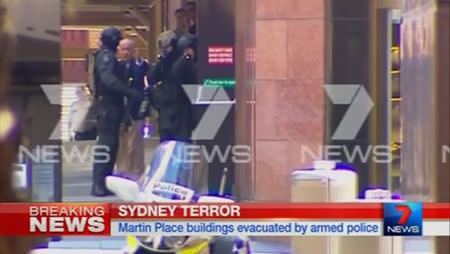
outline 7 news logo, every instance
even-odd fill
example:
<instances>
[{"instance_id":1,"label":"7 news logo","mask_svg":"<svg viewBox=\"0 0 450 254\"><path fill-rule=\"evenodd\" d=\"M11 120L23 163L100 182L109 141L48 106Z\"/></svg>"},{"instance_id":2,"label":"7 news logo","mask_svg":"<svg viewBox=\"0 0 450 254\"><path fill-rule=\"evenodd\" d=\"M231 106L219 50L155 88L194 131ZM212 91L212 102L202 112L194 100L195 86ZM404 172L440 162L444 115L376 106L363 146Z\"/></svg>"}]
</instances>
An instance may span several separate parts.
<instances>
[{"instance_id":1,"label":"7 news logo","mask_svg":"<svg viewBox=\"0 0 450 254\"><path fill-rule=\"evenodd\" d=\"M420 203L384 203L384 236L422 236L423 213L422 204Z\"/></svg>"}]
</instances>

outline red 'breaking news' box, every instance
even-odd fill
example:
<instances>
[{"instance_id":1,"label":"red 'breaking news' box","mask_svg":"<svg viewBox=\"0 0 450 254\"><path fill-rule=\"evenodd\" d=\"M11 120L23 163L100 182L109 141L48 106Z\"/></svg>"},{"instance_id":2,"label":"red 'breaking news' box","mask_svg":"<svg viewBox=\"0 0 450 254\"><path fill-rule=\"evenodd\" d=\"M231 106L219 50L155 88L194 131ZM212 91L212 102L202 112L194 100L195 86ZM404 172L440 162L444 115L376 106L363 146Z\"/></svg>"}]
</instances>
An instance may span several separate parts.
<instances>
[{"instance_id":1,"label":"red 'breaking news' box","mask_svg":"<svg viewBox=\"0 0 450 254\"><path fill-rule=\"evenodd\" d=\"M4 203L0 205L0 235L40 235L44 236L61 235L110 235L110 204L94 203L16 203Z\"/></svg>"},{"instance_id":2,"label":"red 'breaking news' box","mask_svg":"<svg viewBox=\"0 0 450 254\"><path fill-rule=\"evenodd\" d=\"M311 204L297 203L275 204L258 203L198 204L165 204L125 203L121 204L89 203L0 203L0 235L38 235L42 236L63 235L82 235L103 236L111 235L111 221L131 220L150 221L191 220L230 220L235 221L244 220L248 221L293 220L361 221L381 221L383 217L383 204L379 203L364 204L352 203L317 203ZM423 220L450 220L450 204L424 203L423 208Z\"/></svg>"}]
</instances>

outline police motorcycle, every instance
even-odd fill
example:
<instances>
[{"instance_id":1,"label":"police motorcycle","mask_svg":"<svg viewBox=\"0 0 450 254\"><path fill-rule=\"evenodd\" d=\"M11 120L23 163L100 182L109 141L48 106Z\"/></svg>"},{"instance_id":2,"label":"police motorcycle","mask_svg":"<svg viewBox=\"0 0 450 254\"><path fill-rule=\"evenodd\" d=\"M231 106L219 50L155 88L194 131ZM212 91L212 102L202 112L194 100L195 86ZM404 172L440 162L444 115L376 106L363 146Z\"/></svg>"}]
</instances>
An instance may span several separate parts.
<instances>
[{"instance_id":1,"label":"police motorcycle","mask_svg":"<svg viewBox=\"0 0 450 254\"><path fill-rule=\"evenodd\" d=\"M200 195L196 194L202 191L202 185L206 187L206 181L201 182L193 179L200 177L193 175L194 169L191 163L186 163L186 148L188 144L177 141L166 141L158 146L152 158L150 165L140 179L131 179L125 176L115 175L106 177L106 184L108 189L125 202L166 203L174 202L179 203L230 203L234 202L233 200L222 196ZM245 237L205 236L162 236L158 235L150 236L130 236L127 237L127 245L123 251L124 254L144 254L161 253L184 254L250 254L249 240Z\"/></svg>"}]
</instances>

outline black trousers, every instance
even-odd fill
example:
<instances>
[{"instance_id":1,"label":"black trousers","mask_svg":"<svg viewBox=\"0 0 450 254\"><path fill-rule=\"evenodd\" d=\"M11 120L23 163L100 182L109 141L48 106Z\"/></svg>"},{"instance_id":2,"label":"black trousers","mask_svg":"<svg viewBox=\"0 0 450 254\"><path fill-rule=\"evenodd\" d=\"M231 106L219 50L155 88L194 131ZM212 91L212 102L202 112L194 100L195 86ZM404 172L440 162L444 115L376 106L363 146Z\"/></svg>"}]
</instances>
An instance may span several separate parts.
<instances>
[{"instance_id":1,"label":"black trousers","mask_svg":"<svg viewBox=\"0 0 450 254\"><path fill-rule=\"evenodd\" d=\"M108 157L110 158L105 158L104 154L97 154L94 156L93 175L93 193L95 188L98 190L102 191L106 190L105 181L106 176L112 175L114 166L116 162L117 155L119 144L119 132L125 108L121 103L101 99L97 102L98 122L97 127L98 139L96 148L102 151L107 151Z\"/></svg>"}]
</instances>

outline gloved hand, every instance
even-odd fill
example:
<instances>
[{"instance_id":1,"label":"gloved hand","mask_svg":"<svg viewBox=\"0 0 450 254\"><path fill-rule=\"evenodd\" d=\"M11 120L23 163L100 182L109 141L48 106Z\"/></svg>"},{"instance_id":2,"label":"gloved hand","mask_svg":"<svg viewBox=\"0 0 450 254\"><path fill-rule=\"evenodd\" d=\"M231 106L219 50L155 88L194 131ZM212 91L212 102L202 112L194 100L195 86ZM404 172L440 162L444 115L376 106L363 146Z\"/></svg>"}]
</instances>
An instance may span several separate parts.
<instances>
[{"instance_id":1,"label":"gloved hand","mask_svg":"<svg viewBox=\"0 0 450 254\"><path fill-rule=\"evenodd\" d=\"M184 55L187 59L189 59L194 58L195 54L193 49L191 48L187 48L186 50L185 48Z\"/></svg>"},{"instance_id":2,"label":"gloved hand","mask_svg":"<svg viewBox=\"0 0 450 254\"><path fill-rule=\"evenodd\" d=\"M158 55L158 62L161 64L166 64L169 60L170 54L160 53L162 54Z\"/></svg>"},{"instance_id":3,"label":"gloved hand","mask_svg":"<svg viewBox=\"0 0 450 254\"><path fill-rule=\"evenodd\" d=\"M145 99L147 100L142 101L139 109L139 117L147 117L149 114L150 107L150 103L149 99Z\"/></svg>"}]
</instances>

